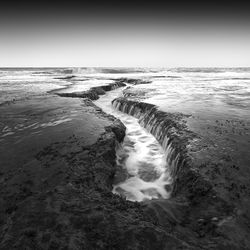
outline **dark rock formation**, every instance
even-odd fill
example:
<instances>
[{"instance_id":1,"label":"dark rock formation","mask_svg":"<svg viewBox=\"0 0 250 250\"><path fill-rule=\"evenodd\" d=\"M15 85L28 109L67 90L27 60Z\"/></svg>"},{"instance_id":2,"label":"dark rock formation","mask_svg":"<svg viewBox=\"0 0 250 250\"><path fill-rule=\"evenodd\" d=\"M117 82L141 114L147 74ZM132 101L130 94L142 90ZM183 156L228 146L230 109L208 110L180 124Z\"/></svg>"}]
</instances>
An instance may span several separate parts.
<instances>
[{"instance_id":1,"label":"dark rock formation","mask_svg":"<svg viewBox=\"0 0 250 250\"><path fill-rule=\"evenodd\" d=\"M200 136L189 129L186 122L189 116L178 113L169 113L161 111L154 105L141 102L128 100L125 98L118 98L113 101L113 105L119 110L139 118L139 123L155 136L162 145L166 152L167 156L167 160L174 180L172 196L169 200L156 200L152 202L148 202L148 212L157 218L160 224L166 231L171 227L172 233L180 235L187 242L199 248L212 249L250 249L250 242L247 236L250 232L249 222L250 220L249 213L241 209L241 205L231 201L227 194L219 189L214 184L214 177L203 174L204 169L209 170L216 161L213 157L209 158L210 162L198 165L192 154L196 149L193 144ZM216 179L221 178L221 182L224 178L217 172ZM247 196L244 197L240 202L244 201L246 203ZM233 183L232 190L237 185Z\"/></svg>"},{"instance_id":2,"label":"dark rock formation","mask_svg":"<svg viewBox=\"0 0 250 250\"><path fill-rule=\"evenodd\" d=\"M105 88L99 87L92 87L94 88L90 88L99 95L103 95L107 92L103 89Z\"/></svg>"},{"instance_id":3,"label":"dark rock formation","mask_svg":"<svg viewBox=\"0 0 250 250\"><path fill-rule=\"evenodd\" d=\"M29 100L22 104L1 107L1 120L10 127L13 121L9 117L19 117L20 121L26 121L24 130L17 130L0 144L0 163L1 167L0 178L0 249L6 250L15 249L193 249L184 240L161 227L155 216L146 211L146 205L127 201L111 192L113 180L116 170L116 145L124 139L125 129L122 123L114 117L104 113L88 99L63 98L52 96ZM39 133L33 133L32 126L34 119L41 125ZM60 121L66 117L70 120L55 126L43 126L45 124L51 125L53 120ZM19 142L13 143L16 137L23 139Z\"/></svg>"},{"instance_id":4,"label":"dark rock formation","mask_svg":"<svg viewBox=\"0 0 250 250\"><path fill-rule=\"evenodd\" d=\"M116 162L116 148L125 136L125 128L121 122L114 117L106 114L91 101L106 91L123 86L127 83L133 84L134 80L121 79L112 85L95 87L88 91L80 93L63 93L58 95L66 97L82 97L91 99L63 98L54 95L32 99L0 107L1 126L6 126L13 129L1 137L0 156L0 249L6 250L13 249L224 249L249 249L250 216L244 210L240 210L235 203L215 187L213 180L220 177L220 165L214 164L211 176L201 174L208 168L208 164L198 164L192 154L192 143L200 137L188 128L186 121L188 116L178 113L168 113L158 110L156 106L146 103L131 101L121 98L112 101L119 110L139 118L140 124L149 130L162 144L168 155L167 159L174 181L172 196L169 200L155 200L142 203L130 202L119 196L112 194L112 186L117 169ZM233 181L229 187L230 193L236 193L238 186ZM248 192L248 187L241 186L243 192ZM231 170L235 172L239 169L235 166ZM5 127L0 127L1 134ZM20 130L19 124L24 125ZM224 172L229 170L223 167Z\"/></svg>"},{"instance_id":5,"label":"dark rock formation","mask_svg":"<svg viewBox=\"0 0 250 250\"><path fill-rule=\"evenodd\" d=\"M98 96L101 95L105 94L106 91L110 91L117 88L126 86L126 84L118 81L119 82L112 83L108 85L105 85L96 87L92 87L90 90L86 91L79 92L65 93L55 93L58 95L62 97L66 97L81 98L88 98L92 100L96 100L100 97Z\"/></svg>"},{"instance_id":6,"label":"dark rock formation","mask_svg":"<svg viewBox=\"0 0 250 250\"><path fill-rule=\"evenodd\" d=\"M149 84L153 81L140 79L126 78L120 78L115 80L117 81L133 85L145 84Z\"/></svg>"},{"instance_id":7,"label":"dark rock formation","mask_svg":"<svg viewBox=\"0 0 250 250\"><path fill-rule=\"evenodd\" d=\"M67 80L75 78L77 76L71 75L63 77L57 77L53 79L66 80Z\"/></svg>"},{"instance_id":8,"label":"dark rock formation","mask_svg":"<svg viewBox=\"0 0 250 250\"><path fill-rule=\"evenodd\" d=\"M139 118L139 123L155 136L158 141L159 141L166 151L171 149L169 148L170 146L173 150L169 156L168 163L170 166L174 178L178 170L177 167L184 163L187 157L186 153L188 144L196 135L192 131L188 130L183 119L185 115L178 113L169 113L163 112L157 109L155 105L146 103L128 100L125 98L118 98L112 101L113 105L119 110L123 112L127 113L135 117ZM175 158L178 156L178 159ZM177 160L177 162L173 161Z\"/></svg>"},{"instance_id":9,"label":"dark rock formation","mask_svg":"<svg viewBox=\"0 0 250 250\"><path fill-rule=\"evenodd\" d=\"M98 93L94 90L91 90L87 91L80 92L66 93L55 93L58 95L62 97L66 97L81 98L88 98L92 100L97 100L99 97Z\"/></svg>"},{"instance_id":10,"label":"dark rock formation","mask_svg":"<svg viewBox=\"0 0 250 250\"><path fill-rule=\"evenodd\" d=\"M154 95L155 93L155 89L152 89L139 87L127 86L123 91L123 96L131 100L140 101L144 99L148 98Z\"/></svg>"}]
</instances>

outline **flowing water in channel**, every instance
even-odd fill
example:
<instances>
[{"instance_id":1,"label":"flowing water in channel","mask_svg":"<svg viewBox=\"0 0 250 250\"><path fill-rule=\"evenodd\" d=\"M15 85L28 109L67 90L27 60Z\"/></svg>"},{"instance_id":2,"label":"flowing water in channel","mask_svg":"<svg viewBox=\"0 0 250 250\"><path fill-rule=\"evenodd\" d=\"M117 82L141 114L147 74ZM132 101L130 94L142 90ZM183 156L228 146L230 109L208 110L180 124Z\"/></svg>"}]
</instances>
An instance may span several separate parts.
<instances>
[{"instance_id":1,"label":"flowing water in channel","mask_svg":"<svg viewBox=\"0 0 250 250\"><path fill-rule=\"evenodd\" d=\"M157 198L168 198L170 193L168 192L166 187L171 184L171 180L168 168L165 154L163 149L153 135L152 135L139 125L138 119L116 110L112 106L111 101L120 95L123 89L119 89L108 92L95 102L96 105L102 108L104 112L112 115L121 120L126 127L126 135L123 142L117 150L117 164L121 176L118 176L118 180L114 183L113 192L121 195L132 201L140 201Z\"/></svg>"}]
</instances>

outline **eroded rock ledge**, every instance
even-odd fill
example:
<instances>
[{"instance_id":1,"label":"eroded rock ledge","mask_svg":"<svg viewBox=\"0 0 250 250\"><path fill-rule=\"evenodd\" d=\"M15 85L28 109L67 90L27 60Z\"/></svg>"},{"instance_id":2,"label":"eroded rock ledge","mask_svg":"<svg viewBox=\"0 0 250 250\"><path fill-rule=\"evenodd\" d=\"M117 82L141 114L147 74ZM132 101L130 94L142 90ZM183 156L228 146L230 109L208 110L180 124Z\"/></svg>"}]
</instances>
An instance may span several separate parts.
<instances>
[{"instance_id":1,"label":"eroded rock ledge","mask_svg":"<svg viewBox=\"0 0 250 250\"><path fill-rule=\"evenodd\" d=\"M167 230L171 224L172 229L172 233L177 234L186 241L199 248L212 249L225 249L225 247L233 249L249 249L250 243L245 237L250 231L246 224L241 219L247 218L247 214L238 216L234 213L237 209L235 204L230 203L224 193L218 192L213 185L213 180L206 177L200 173L200 169L204 169L205 166L197 166L190 155L192 150L191 143L194 140L199 139L198 135L188 129L186 122L187 115L179 113L169 113L161 111L154 105L147 103L129 100L125 98L117 98L111 102L118 110L139 118L139 123L155 136L162 145L168 155L167 160L174 180L172 197L168 200L156 200L148 203L148 211L156 216L160 224ZM237 236L231 232L241 232Z\"/></svg>"},{"instance_id":2,"label":"eroded rock ledge","mask_svg":"<svg viewBox=\"0 0 250 250\"><path fill-rule=\"evenodd\" d=\"M126 130L119 120L105 113L88 99L66 98L52 96L53 102L49 103L49 100L41 100L42 105L48 104L48 120L52 117L68 117L73 109L77 113L68 126L61 125L55 129L49 128L43 132L43 138L49 137L48 143L38 150L32 149L25 159L25 163L19 162L9 168L10 163L6 157L6 170L0 170L0 249L124 249L250 249L242 242L240 237L247 237L247 229L239 226L235 220L234 208L217 195L210 181L201 176L197 168L193 168L192 161L189 156L188 145L197 135L188 129L185 122L185 115L177 113L163 113L154 106L146 103L134 102L121 98L114 101L119 103L121 109L139 118L142 125L149 129L167 150L169 145L174 149L168 162L176 162L177 169L173 164L172 174L175 179L174 184L173 196L168 200L156 200L143 203L129 202L111 192L113 179L116 169L115 154L116 144L123 140ZM93 125L104 122L103 132L98 135L94 142L87 143L88 138L97 134ZM100 87L92 88L94 99L113 87ZM37 111L32 114L44 119L46 112L39 107ZM80 94L74 93L72 97L89 97L93 95L89 92ZM30 139L32 143L41 139L35 135ZM127 80L121 80L119 85L123 87ZM9 148L13 148L16 144L10 143ZM60 141L54 134L59 133ZM91 126L87 130L87 120ZM72 103L71 107L64 111L65 106L69 107ZM28 110L32 103L27 103ZM60 106L54 102L61 102ZM169 140L165 140L167 134Z\"/></svg>"},{"instance_id":3,"label":"eroded rock ledge","mask_svg":"<svg viewBox=\"0 0 250 250\"><path fill-rule=\"evenodd\" d=\"M140 79L128 78L120 78L115 80L117 81L133 85L145 84L149 84L153 82L149 80Z\"/></svg>"},{"instance_id":4,"label":"eroded rock ledge","mask_svg":"<svg viewBox=\"0 0 250 250\"><path fill-rule=\"evenodd\" d=\"M177 161L176 166L179 166L188 160L187 153L187 146L191 140L196 137L195 133L187 129L184 118L186 115L179 113L167 113L159 110L155 105L142 102L128 100L128 99L120 97L113 100L112 104L119 110L140 119L139 120L139 123L144 127L152 134L153 134L163 147L167 151L169 146L174 150L169 157L169 163L171 168L172 166L173 175L177 174L178 169L174 169L174 165L171 164L175 158ZM178 159L176 159L178 154Z\"/></svg>"},{"instance_id":5,"label":"eroded rock ledge","mask_svg":"<svg viewBox=\"0 0 250 250\"><path fill-rule=\"evenodd\" d=\"M35 141L41 140L36 134L24 141L18 146L7 141L4 147L0 147L0 157L2 169L0 175L0 249L6 250L13 249L192 249L192 247L178 236L163 228L156 217L147 212L147 205L127 201L111 192L113 179L116 169L116 144L123 140L125 133L125 128L119 120L103 112L88 99L81 100L68 98L53 97L53 101L50 96L45 101L43 97L36 101L34 106L38 110L33 110L31 116L35 113L38 119L49 119L64 116L71 117L72 121L53 127L48 127L42 130L43 145L41 141L37 149L34 143L29 152L25 148ZM18 147L13 149L17 156L25 156L16 161L10 162L12 156L11 151L3 151L14 147ZM26 119L29 119L28 111L32 100L28 100L23 109ZM93 134L97 135L96 139L88 140ZM78 113L73 116L70 116L72 110ZM98 132L97 132L94 124L98 124ZM87 127L87 121L93 126ZM9 108L13 111L13 107L4 107ZM102 130L100 123L104 125ZM44 104L48 105L45 110ZM66 102L68 108L64 107ZM5 110L9 114L10 110Z\"/></svg>"},{"instance_id":6,"label":"eroded rock ledge","mask_svg":"<svg viewBox=\"0 0 250 250\"><path fill-rule=\"evenodd\" d=\"M88 98L92 100L96 100L99 99L99 95L101 95L105 94L105 92L113 90L117 88L126 86L126 84L136 85L141 84L147 84L151 83L151 81L139 79L125 78L121 78L117 79L114 79L115 82L107 85L97 86L98 87L93 87L86 91L77 92L67 93L54 93L62 97L84 98ZM70 76L70 78L69 77L66 79L70 79L73 78L75 76Z\"/></svg>"},{"instance_id":7,"label":"eroded rock ledge","mask_svg":"<svg viewBox=\"0 0 250 250\"><path fill-rule=\"evenodd\" d=\"M101 95L105 94L106 91L110 91L117 88L126 86L126 84L125 83L121 81L117 81L117 82L106 85L95 87L90 88L90 90L86 91L79 92L65 93L55 93L58 95L62 97L66 97L81 98L88 98L92 100L96 100L100 97L98 96Z\"/></svg>"}]
</instances>

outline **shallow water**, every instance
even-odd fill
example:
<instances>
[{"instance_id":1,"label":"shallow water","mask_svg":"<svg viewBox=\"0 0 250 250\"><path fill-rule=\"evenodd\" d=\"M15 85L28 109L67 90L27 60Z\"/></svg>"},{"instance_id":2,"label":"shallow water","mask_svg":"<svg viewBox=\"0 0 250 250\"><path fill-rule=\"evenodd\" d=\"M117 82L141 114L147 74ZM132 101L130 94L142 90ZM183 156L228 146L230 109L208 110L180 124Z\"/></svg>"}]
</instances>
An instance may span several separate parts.
<instances>
[{"instance_id":1,"label":"shallow water","mask_svg":"<svg viewBox=\"0 0 250 250\"><path fill-rule=\"evenodd\" d=\"M148 132L140 126L137 119L114 109L111 104L111 101L120 95L123 89L118 89L107 93L99 98L95 103L95 104L103 109L103 111L114 116L122 121L126 128L126 135L122 144L117 151L117 162L118 168L121 168L125 173L123 180L114 184L113 192L121 195L132 201L141 201L156 198L168 198L170 193L167 191L166 186L171 184L171 180L166 163L166 157L163 149L156 139ZM121 175L117 177L120 179Z\"/></svg>"},{"instance_id":2,"label":"shallow water","mask_svg":"<svg viewBox=\"0 0 250 250\"><path fill-rule=\"evenodd\" d=\"M0 105L5 103L12 102L25 99L43 94L46 94L47 91L64 88L72 83L65 80L57 79L56 78L63 75L55 70L50 70L49 72L45 72L41 70L37 69L38 70L0 70Z\"/></svg>"},{"instance_id":3,"label":"shallow water","mask_svg":"<svg viewBox=\"0 0 250 250\"><path fill-rule=\"evenodd\" d=\"M168 112L179 112L196 115L202 118L210 119L226 118L245 119L249 120L250 104L250 68L240 69L212 69L170 69L166 71L159 72L160 77L152 76L148 78L152 80L152 83L148 85L139 86L134 86L134 89L143 89L147 94L143 101L157 105L162 110Z\"/></svg>"}]
</instances>

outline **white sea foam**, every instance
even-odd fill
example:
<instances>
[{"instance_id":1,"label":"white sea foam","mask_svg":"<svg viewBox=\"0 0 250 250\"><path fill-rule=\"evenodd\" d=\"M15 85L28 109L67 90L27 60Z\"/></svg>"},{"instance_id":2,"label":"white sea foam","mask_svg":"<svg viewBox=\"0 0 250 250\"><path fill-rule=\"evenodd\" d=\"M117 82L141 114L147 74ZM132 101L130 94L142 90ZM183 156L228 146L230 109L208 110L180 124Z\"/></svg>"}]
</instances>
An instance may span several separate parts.
<instances>
[{"instance_id":1,"label":"white sea foam","mask_svg":"<svg viewBox=\"0 0 250 250\"><path fill-rule=\"evenodd\" d=\"M165 154L163 149L154 136L149 133L146 129L142 128L138 122L138 119L123 113L114 109L111 104L111 101L121 93L121 88L107 93L98 100L94 102L107 113L111 114L120 119L126 127L126 136L120 150L117 151L117 164L128 172L129 176L126 180L114 185L113 192L124 196L129 200L136 201L140 201L157 198L169 198L169 191L166 190L165 186L171 184L171 180ZM126 155L125 160L124 159L124 154Z\"/></svg>"}]
</instances>

